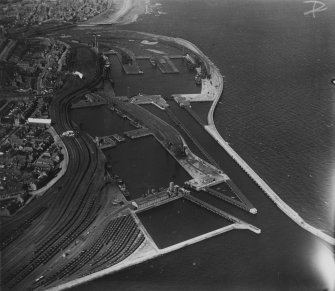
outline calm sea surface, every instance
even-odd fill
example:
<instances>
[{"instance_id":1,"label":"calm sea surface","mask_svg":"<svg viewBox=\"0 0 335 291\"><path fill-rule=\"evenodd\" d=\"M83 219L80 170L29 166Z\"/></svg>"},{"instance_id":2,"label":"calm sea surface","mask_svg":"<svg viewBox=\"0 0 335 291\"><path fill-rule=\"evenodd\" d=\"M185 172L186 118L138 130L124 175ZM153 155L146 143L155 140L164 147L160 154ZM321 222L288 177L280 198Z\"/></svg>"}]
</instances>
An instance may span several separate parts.
<instances>
[{"instance_id":1,"label":"calm sea surface","mask_svg":"<svg viewBox=\"0 0 335 291\"><path fill-rule=\"evenodd\" d=\"M304 15L313 5L300 1L249 1L245 0L177 1L163 1L160 10L167 13L159 16L147 15L140 17L138 22L124 28L185 38L198 45L213 61L226 77L225 91L215 113L215 121L220 132L231 145L274 190L308 222L330 234L334 232L335 161L334 156L335 131L334 110L335 86L331 87L330 80L335 77L335 5L330 1L325 1L328 9L314 15ZM261 228L262 234L256 235L248 231L232 231L162 257L74 288L72 290L276 290L334 290L331 281L335 271L330 247L300 228L283 214L239 168L204 135L199 134L199 138L260 212L257 216L251 216L216 199L205 196L201 198ZM112 133L97 124L90 129L92 134ZM154 228L164 230L164 217L154 219ZM171 216L175 223L183 223L177 214ZM113 162L113 149L107 152ZM196 218L195 224L207 223ZM127 89L117 88L122 95ZM96 113L96 117L105 120L100 113ZM182 82L173 85L181 88ZM162 89L170 94L169 87ZM187 175L179 174L180 180Z\"/></svg>"}]
</instances>

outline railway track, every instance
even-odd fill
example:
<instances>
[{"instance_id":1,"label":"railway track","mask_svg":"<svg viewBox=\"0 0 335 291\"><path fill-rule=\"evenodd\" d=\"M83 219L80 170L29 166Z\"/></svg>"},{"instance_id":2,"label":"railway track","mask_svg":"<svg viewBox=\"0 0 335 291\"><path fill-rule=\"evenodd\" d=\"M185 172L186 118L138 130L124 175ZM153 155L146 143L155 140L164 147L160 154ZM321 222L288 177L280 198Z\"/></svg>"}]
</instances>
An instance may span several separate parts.
<instances>
[{"instance_id":1,"label":"railway track","mask_svg":"<svg viewBox=\"0 0 335 291\"><path fill-rule=\"evenodd\" d=\"M20 243L24 240L37 244L32 254L28 251L24 254L20 254L13 260L7 263L4 259L5 275L3 282L8 289L23 290L30 285L34 273L39 267L48 263L53 257L70 244L95 220L100 209L97 194L102 186L96 184L98 174L103 174L104 167L99 164L99 154L91 140L84 135L80 134L79 138L63 139L68 150L70 162L65 176L56 183L53 189L49 190L44 196L13 220L4 223L4 227L9 226L7 236L11 234L22 219L26 219L40 207L48 212L39 223L39 231L33 232L35 236L31 237L29 227L21 233L14 233L22 237L17 241L8 241L3 245L5 256ZM74 97L89 91L101 81L96 77L91 83L84 87L68 92L68 94L60 93L50 106L50 114L52 119L56 121L55 129L60 136L63 131L72 129L67 112L69 104Z\"/></svg>"}]
</instances>

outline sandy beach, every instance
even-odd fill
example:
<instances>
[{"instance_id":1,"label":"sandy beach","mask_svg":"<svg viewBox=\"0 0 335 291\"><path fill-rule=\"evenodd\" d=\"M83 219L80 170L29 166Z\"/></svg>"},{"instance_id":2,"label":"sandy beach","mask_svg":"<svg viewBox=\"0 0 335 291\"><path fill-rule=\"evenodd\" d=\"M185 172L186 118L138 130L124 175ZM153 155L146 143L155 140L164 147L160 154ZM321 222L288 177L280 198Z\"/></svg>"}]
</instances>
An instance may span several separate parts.
<instances>
[{"instance_id":1,"label":"sandy beach","mask_svg":"<svg viewBox=\"0 0 335 291\"><path fill-rule=\"evenodd\" d=\"M108 10L96 16L84 23L84 25L111 24L128 24L133 22L137 20L138 16L144 13L149 2L148 0L115 0L112 1Z\"/></svg>"}]
</instances>

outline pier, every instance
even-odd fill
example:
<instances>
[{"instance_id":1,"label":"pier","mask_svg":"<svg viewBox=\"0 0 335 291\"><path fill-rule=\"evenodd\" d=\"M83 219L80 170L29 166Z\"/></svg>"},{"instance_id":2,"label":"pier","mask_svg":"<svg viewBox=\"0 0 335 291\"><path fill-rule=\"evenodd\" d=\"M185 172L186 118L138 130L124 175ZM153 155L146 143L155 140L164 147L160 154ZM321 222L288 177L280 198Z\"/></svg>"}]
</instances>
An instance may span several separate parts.
<instances>
[{"instance_id":1,"label":"pier","mask_svg":"<svg viewBox=\"0 0 335 291\"><path fill-rule=\"evenodd\" d=\"M133 201L133 205L137 208L136 211L138 213L164 204L173 201L182 197L189 194L191 192L189 191L184 188L174 184L174 182L170 182L169 187L157 193L148 194L144 197L136 199Z\"/></svg>"},{"instance_id":2,"label":"pier","mask_svg":"<svg viewBox=\"0 0 335 291\"><path fill-rule=\"evenodd\" d=\"M242 225L246 228L247 228L258 234L262 233L260 229L244 221L239 219L232 215L205 202L191 195L184 195L184 198L208 210L234 223L236 223Z\"/></svg>"},{"instance_id":3,"label":"pier","mask_svg":"<svg viewBox=\"0 0 335 291\"><path fill-rule=\"evenodd\" d=\"M130 138L131 139L135 139L154 134L147 128L140 128L138 129L133 130L125 132L124 131L124 135Z\"/></svg>"},{"instance_id":4,"label":"pier","mask_svg":"<svg viewBox=\"0 0 335 291\"><path fill-rule=\"evenodd\" d=\"M216 187L208 187L203 190L207 192L213 196L225 201L242 209L253 214L257 214L257 210L251 203L243 194L230 179L225 181L225 183L220 184L216 185ZM227 188L232 191L232 193L238 198L230 197L221 191L220 191L216 188L222 185L227 185ZM235 187L234 188L229 185L231 184L235 185Z\"/></svg>"}]
</instances>

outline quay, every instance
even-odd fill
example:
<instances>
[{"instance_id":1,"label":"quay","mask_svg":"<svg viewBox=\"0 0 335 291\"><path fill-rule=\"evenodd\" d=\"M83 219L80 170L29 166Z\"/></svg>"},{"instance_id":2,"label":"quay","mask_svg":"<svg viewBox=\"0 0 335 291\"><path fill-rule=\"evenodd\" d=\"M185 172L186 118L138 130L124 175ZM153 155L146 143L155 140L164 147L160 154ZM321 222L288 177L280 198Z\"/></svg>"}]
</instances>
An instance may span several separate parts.
<instances>
[{"instance_id":1,"label":"quay","mask_svg":"<svg viewBox=\"0 0 335 291\"><path fill-rule=\"evenodd\" d=\"M170 182L169 187L157 193L149 194L144 197L143 197L133 200L133 206L134 206L136 210L135 211L136 213L140 212L159 206L175 200L181 198L185 195L189 195L191 191L184 189L184 188L174 184L174 182Z\"/></svg>"},{"instance_id":2,"label":"quay","mask_svg":"<svg viewBox=\"0 0 335 291\"><path fill-rule=\"evenodd\" d=\"M136 139L142 137L149 136L147 135L152 135L152 132L147 128L141 128L133 130L125 132L124 131L124 135L130 138L131 139Z\"/></svg>"},{"instance_id":3,"label":"quay","mask_svg":"<svg viewBox=\"0 0 335 291\"><path fill-rule=\"evenodd\" d=\"M138 204L138 209L134 211L137 213L145 211L162 205L173 201L179 199L183 197L181 196L168 196L167 192L166 194L165 192L163 195L160 193L156 195L151 195L145 198L151 197L149 198L151 199L145 199L141 198L134 201Z\"/></svg>"},{"instance_id":4,"label":"quay","mask_svg":"<svg viewBox=\"0 0 335 291\"><path fill-rule=\"evenodd\" d=\"M180 104L192 102L197 102L214 101L216 97L216 90L220 87L216 83L210 79L201 79L201 92L198 94L173 94L172 96L177 103Z\"/></svg>"}]
</instances>

